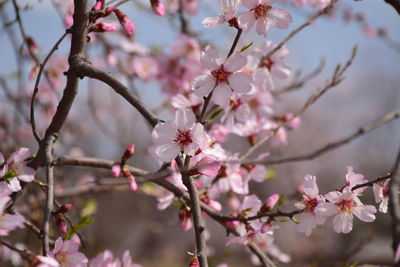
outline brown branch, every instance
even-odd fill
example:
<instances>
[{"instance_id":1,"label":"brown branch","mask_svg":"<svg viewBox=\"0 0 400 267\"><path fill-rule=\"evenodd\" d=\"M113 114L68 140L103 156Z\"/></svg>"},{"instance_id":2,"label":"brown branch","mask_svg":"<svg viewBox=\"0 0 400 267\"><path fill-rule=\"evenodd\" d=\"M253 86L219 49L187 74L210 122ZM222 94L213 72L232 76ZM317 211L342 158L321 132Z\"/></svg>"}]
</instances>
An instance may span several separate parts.
<instances>
[{"instance_id":1,"label":"brown branch","mask_svg":"<svg viewBox=\"0 0 400 267\"><path fill-rule=\"evenodd\" d=\"M264 62L267 59L280 49L292 38L296 35L302 30L313 23L317 18L323 15L328 13L334 6L336 4L337 0L331 0L330 4L326 7L322 9L315 14L311 17L304 23L295 29L273 49L263 57L261 58L260 63Z\"/></svg>"},{"instance_id":2,"label":"brown branch","mask_svg":"<svg viewBox=\"0 0 400 267\"><path fill-rule=\"evenodd\" d=\"M171 174L168 169L164 169L159 172L151 174L143 170L138 169L128 165L124 165L124 167L128 168L134 175L141 176L147 180L138 179L137 182L141 183L145 181L149 181L153 182L171 192L178 198L182 198L189 202L190 201L190 197L188 193L182 191L174 185L163 178ZM114 163L114 161L95 158L73 157L60 157L54 160L54 164L58 166L85 166L90 167L110 169ZM209 206L202 202L199 202L201 209L205 212L212 218L218 222L223 226L229 230L224 223L231 218L227 216L223 216ZM250 245L257 249L253 251L262 262L267 262L268 257L260 250L256 244ZM265 266L271 267L276 265L265 265ZM236 232L231 232L236 235L240 234ZM268 261L273 264L271 260Z\"/></svg>"},{"instance_id":3,"label":"brown branch","mask_svg":"<svg viewBox=\"0 0 400 267\"><path fill-rule=\"evenodd\" d=\"M52 136L58 134L66 120L78 90L79 78L76 72L76 67L84 60L85 54L87 30L87 26L88 16L86 12L87 0L74 0L74 12L73 19L74 23L71 29L72 36L70 52L68 60L70 66L67 72L67 82L63 94L56 111L41 143L36 157L30 165L36 170L43 162L45 157L45 144L48 143L48 139Z\"/></svg>"},{"instance_id":4,"label":"brown branch","mask_svg":"<svg viewBox=\"0 0 400 267\"><path fill-rule=\"evenodd\" d=\"M31 100L30 109L30 121L33 134L38 143L40 144L41 138L36 128L34 112L34 108L35 100L37 94L39 90L39 86L40 80L44 70L44 68L50 58L57 49L60 44L68 34L68 29L58 40L51 50L50 51L44 60L40 65L39 71L35 82L34 89Z\"/></svg>"},{"instance_id":5,"label":"brown branch","mask_svg":"<svg viewBox=\"0 0 400 267\"><path fill-rule=\"evenodd\" d=\"M190 203L191 209L190 209L192 216L196 242L196 255L199 259L200 267L208 267L207 256L207 252L205 234L206 229L201 215L201 211L200 202L197 189L193 179L189 174L189 170L190 156L186 155L184 165L181 171L182 176L182 180L184 184L188 190L190 198Z\"/></svg>"},{"instance_id":6,"label":"brown branch","mask_svg":"<svg viewBox=\"0 0 400 267\"><path fill-rule=\"evenodd\" d=\"M390 173L384 176L380 177L379 177L373 180L372 181L357 185L351 188L352 192L353 191L360 188L369 186L373 186L374 184L382 182L387 180L391 178L393 176Z\"/></svg>"},{"instance_id":7,"label":"brown branch","mask_svg":"<svg viewBox=\"0 0 400 267\"><path fill-rule=\"evenodd\" d=\"M399 14L400 16L400 0L385 0L385 2L393 7Z\"/></svg>"},{"instance_id":8,"label":"brown branch","mask_svg":"<svg viewBox=\"0 0 400 267\"><path fill-rule=\"evenodd\" d=\"M28 250L23 250L19 249L13 245L1 239L0 240L0 244L8 248L13 251L17 252L20 256L26 260L31 261L31 255L33 255L33 253L26 251Z\"/></svg>"},{"instance_id":9,"label":"brown branch","mask_svg":"<svg viewBox=\"0 0 400 267\"><path fill-rule=\"evenodd\" d=\"M101 81L109 85L114 91L120 95L139 111L143 116L149 123L153 127L160 121L144 104L141 100L131 93L128 88L110 74L94 67L91 64L82 62L78 68L79 75L82 77L88 77L96 79Z\"/></svg>"},{"instance_id":10,"label":"brown branch","mask_svg":"<svg viewBox=\"0 0 400 267\"><path fill-rule=\"evenodd\" d=\"M289 123L295 118L300 116L313 104L323 95L330 89L336 86L342 82L344 78L344 75L348 68L352 63L356 55L357 49L356 47L353 47L352 52L350 58L342 68L341 65L337 65L333 75L328 83L324 87L320 88L313 93L307 100L303 106L296 112L294 114L288 121L279 123L270 133L256 143L251 147L240 157L239 161L242 162L246 159L258 149L270 140L277 134L280 129Z\"/></svg>"},{"instance_id":11,"label":"brown branch","mask_svg":"<svg viewBox=\"0 0 400 267\"><path fill-rule=\"evenodd\" d=\"M281 88L272 91L272 95L275 97L302 87L309 81L315 77L322 71L325 64L325 60L321 59L319 64L316 69L299 79L294 81L290 84Z\"/></svg>"},{"instance_id":12,"label":"brown branch","mask_svg":"<svg viewBox=\"0 0 400 267\"><path fill-rule=\"evenodd\" d=\"M400 202L399 198L400 182L400 148L399 150L396 161L392 171L393 175L391 180L389 184L389 209L391 217L392 225L392 248L396 256L399 247L400 241ZM397 261L395 266L400 266L400 261Z\"/></svg>"},{"instance_id":13,"label":"brown branch","mask_svg":"<svg viewBox=\"0 0 400 267\"><path fill-rule=\"evenodd\" d=\"M52 135L47 141L45 149L46 155L46 178L47 182L46 193L46 204L44 213L43 234L42 240L43 244L43 255L47 255L49 251L49 239L50 223L52 215L53 210L54 194L54 178L53 169L54 169L52 161L53 161L53 146L56 140L56 135Z\"/></svg>"},{"instance_id":14,"label":"brown branch","mask_svg":"<svg viewBox=\"0 0 400 267\"><path fill-rule=\"evenodd\" d=\"M282 164L284 163L302 161L311 160L336 149L339 147L344 145L350 142L363 135L368 133L396 119L400 118L400 109L386 114L380 118L379 118L372 122L361 127L353 133L346 137L337 140L327 144L323 147L313 152L303 155L284 158L279 159L265 160L246 161L245 163L262 163L268 165Z\"/></svg>"}]
</instances>

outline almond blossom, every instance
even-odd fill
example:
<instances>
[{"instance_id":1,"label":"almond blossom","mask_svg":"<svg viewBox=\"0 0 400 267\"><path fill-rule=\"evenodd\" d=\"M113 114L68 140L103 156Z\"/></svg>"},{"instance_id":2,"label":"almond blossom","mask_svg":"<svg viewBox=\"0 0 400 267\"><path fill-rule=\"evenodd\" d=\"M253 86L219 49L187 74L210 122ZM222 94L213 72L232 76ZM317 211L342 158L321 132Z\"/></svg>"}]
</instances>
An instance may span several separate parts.
<instances>
[{"instance_id":1,"label":"almond blossom","mask_svg":"<svg viewBox=\"0 0 400 267\"><path fill-rule=\"evenodd\" d=\"M26 160L32 156L28 148L21 148L12 154L5 165L0 173L1 178L6 181L9 188L14 192L20 191L22 189L19 181L28 182L32 182L34 179L35 171L31 168L26 166Z\"/></svg>"},{"instance_id":2,"label":"almond blossom","mask_svg":"<svg viewBox=\"0 0 400 267\"><path fill-rule=\"evenodd\" d=\"M369 180L365 179L363 175L358 173L354 173L353 168L354 167L349 166L348 169L348 171L345 178L346 180L346 186L348 186L351 188L352 188L357 185L365 183L369 182L367 181ZM360 195L366 188L367 187L362 187L352 191L358 195Z\"/></svg>"},{"instance_id":3,"label":"almond blossom","mask_svg":"<svg viewBox=\"0 0 400 267\"><path fill-rule=\"evenodd\" d=\"M70 266L79 267L86 267L88 262L87 257L79 251L79 243L74 239L63 241L60 236L55 242L54 249L47 255L55 259L60 263L60 267L72 267Z\"/></svg>"},{"instance_id":4,"label":"almond blossom","mask_svg":"<svg viewBox=\"0 0 400 267\"><path fill-rule=\"evenodd\" d=\"M122 259L122 263L120 259L114 257L113 253L109 250L105 250L105 251L99 254L89 262L89 267L141 267L141 265L132 263L132 261L130 253L128 250L124 252Z\"/></svg>"},{"instance_id":5,"label":"almond blossom","mask_svg":"<svg viewBox=\"0 0 400 267\"><path fill-rule=\"evenodd\" d=\"M192 88L198 96L202 97L207 95L213 91L213 96L212 98L213 102L223 107L227 107L230 102L230 98L232 95L232 91L239 93L245 93L250 92L252 80L251 75L238 71L246 65L247 61L246 57L236 52L224 61L221 57L218 52L207 46L201 57L201 62L207 69L211 70L211 73L206 75L202 75L193 80L192 84Z\"/></svg>"},{"instance_id":6,"label":"almond blossom","mask_svg":"<svg viewBox=\"0 0 400 267\"><path fill-rule=\"evenodd\" d=\"M240 1L241 0L221 0L220 3L220 7L223 13L216 17L208 17L203 20L202 23L204 27L209 28L213 27L218 26L226 22L228 22L230 25L237 26L237 22L236 15Z\"/></svg>"},{"instance_id":7,"label":"almond blossom","mask_svg":"<svg viewBox=\"0 0 400 267\"><path fill-rule=\"evenodd\" d=\"M288 28L292 20L291 14L284 9L270 6L275 0L243 0L242 3L245 7L249 8L250 10L244 13L239 16L239 26L244 32L248 32L250 30L254 23L256 23L256 31L257 33L266 37L269 29L271 25L276 27L280 29L284 29Z\"/></svg>"},{"instance_id":8,"label":"almond blossom","mask_svg":"<svg viewBox=\"0 0 400 267\"><path fill-rule=\"evenodd\" d=\"M388 190L389 188L389 180L384 181L386 182L373 184L373 190L374 196L376 203L380 203L379 207L379 211L383 213L387 213L388 208L389 196Z\"/></svg>"},{"instance_id":9,"label":"almond blossom","mask_svg":"<svg viewBox=\"0 0 400 267\"><path fill-rule=\"evenodd\" d=\"M296 230L306 234L306 236L310 236L312 231L316 226L324 223L325 218L317 216L315 212L315 208L321 203L323 203L326 201L322 195L319 195L319 189L316 183L316 176L306 175L304 179L304 186L303 184L304 191L303 200L295 204L296 207L305 211L295 216L295 219L299 220L299 224L296 225Z\"/></svg>"},{"instance_id":10,"label":"almond blossom","mask_svg":"<svg viewBox=\"0 0 400 267\"><path fill-rule=\"evenodd\" d=\"M155 126L152 135L152 139L155 144L155 155L160 161L170 162L181 152L187 155L193 155L204 141L205 139L205 134L203 126L199 123L195 123L195 116L190 110L180 109L175 112L175 119L173 122L159 123Z\"/></svg>"},{"instance_id":11,"label":"almond blossom","mask_svg":"<svg viewBox=\"0 0 400 267\"><path fill-rule=\"evenodd\" d=\"M369 205L363 205L355 193L351 191L351 187L347 186L340 193L339 191L331 192L325 195L325 199L331 202L322 203L318 204L314 211L317 216L324 218L334 215L333 223L333 227L336 233L348 233L352 230L353 226L353 215L354 215L364 222L371 222L375 220L376 207Z\"/></svg>"},{"instance_id":12,"label":"almond blossom","mask_svg":"<svg viewBox=\"0 0 400 267\"><path fill-rule=\"evenodd\" d=\"M25 220L24 217L18 214L11 214L5 213L6 205L11 199L9 196L4 196L4 195L0 197L0 236L4 236L8 235L9 232L14 230L17 228L24 228L24 224Z\"/></svg>"}]
</instances>

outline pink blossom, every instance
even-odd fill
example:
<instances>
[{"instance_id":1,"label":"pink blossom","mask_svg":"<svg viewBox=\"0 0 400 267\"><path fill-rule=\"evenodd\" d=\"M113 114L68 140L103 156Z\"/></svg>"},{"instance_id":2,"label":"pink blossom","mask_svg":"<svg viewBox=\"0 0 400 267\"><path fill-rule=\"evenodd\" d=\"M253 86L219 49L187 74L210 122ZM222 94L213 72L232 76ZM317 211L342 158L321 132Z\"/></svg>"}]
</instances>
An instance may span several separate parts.
<instances>
[{"instance_id":1,"label":"pink blossom","mask_svg":"<svg viewBox=\"0 0 400 267\"><path fill-rule=\"evenodd\" d=\"M179 109L185 109L189 108L195 111L199 109L203 101L201 98L194 94L188 94L188 96L186 96L182 94L178 94L174 96L173 96L171 100L171 104L174 108Z\"/></svg>"},{"instance_id":2,"label":"pink blossom","mask_svg":"<svg viewBox=\"0 0 400 267\"><path fill-rule=\"evenodd\" d=\"M158 65L156 61L151 57L147 56L135 56L132 62L133 69L136 75L141 79L145 81L148 81L156 77L156 76L158 72Z\"/></svg>"},{"instance_id":3,"label":"pink blossom","mask_svg":"<svg viewBox=\"0 0 400 267\"><path fill-rule=\"evenodd\" d=\"M126 34L128 35L132 35L134 31L134 25L132 21L131 21L125 13L118 9L115 9L114 13L115 13L120 23L123 27Z\"/></svg>"},{"instance_id":4,"label":"pink blossom","mask_svg":"<svg viewBox=\"0 0 400 267\"><path fill-rule=\"evenodd\" d=\"M128 168L124 167L122 168L122 172L124 176L124 177L128 179L131 192L132 191L136 191L138 188L138 186L136 180L134 176L130 171Z\"/></svg>"},{"instance_id":5,"label":"pink blossom","mask_svg":"<svg viewBox=\"0 0 400 267\"><path fill-rule=\"evenodd\" d=\"M315 212L315 208L321 203L323 203L326 201L322 195L319 195L319 189L316 183L316 176L306 175L304 179L304 185L303 183L304 192L303 199L299 202L295 204L296 207L305 211L295 216L295 219L299 220L299 224L296 225L296 230L306 234L306 236L310 236L312 231L316 226L324 223L325 218L317 216Z\"/></svg>"},{"instance_id":6,"label":"pink blossom","mask_svg":"<svg viewBox=\"0 0 400 267\"><path fill-rule=\"evenodd\" d=\"M279 195L277 194L272 194L272 195L267 198L267 199L263 204L260 210L260 212L265 213L270 212L276 204L277 203L279 199Z\"/></svg>"},{"instance_id":7,"label":"pink blossom","mask_svg":"<svg viewBox=\"0 0 400 267\"><path fill-rule=\"evenodd\" d=\"M348 171L345 178L346 180L346 186L348 186L351 188L355 187L354 186L368 182L369 181L365 179L363 175L358 173L354 173L353 169L354 168L350 166L346 168L348 169ZM360 188L352 191L358 195L360 195L366 188L366 187L362 187Z\"/></svg>"},{"instance_id":8,"label":"pink blossom","mask_svg":"<svg viewBox=\"0 0 400 267\"><path fill-rule=\"evenodd\" d=\"M383 213L387 213L389 198L388 190L389 188L389 180L384 181L386 182L373 184L373 190L375 201L376 203L380 203L379 207L379 211Z\"/></svg>"},{"instance_id":9,"label":"pink blossom","mask_svg":"<svg viewBox=\"0 0 400 267\"><path fill-rule=\"evenodd\" d=\"M119 177L121 173L121 164L119 162L115 162L112 166L111 169L111 173L113 177Z\"/></svg>"},{"instance_id":10,"label":"pink blossom","mask_svg":"<svg viewBox=\"0 0 400 267\"><path fill-rule=\"evenodd\" d=\"M220 0L220 9L222 10L222 14L216 17L208 17L203 20L202 23L204 27L209 28L217 26L229 21L234 20L237 22L236 17L235 17L238 10L238 5L239 7L240 0Z\"/></svg>"},{"instance_id":11,"label":"pink blossom","mask_svg":"<svg viewBox=\"0 0 400 267\"><path fill-rule=\"evenodd\" d=\"M250 10L244 13L239 16L239 25L245 33L250 30L254 23L256 23L256 31L257 33L266 37L269 29L271 25L276 27L280 29L284 29L288 28L292 20L291 14L284 9L270 6L275 0L243 0L242 3L245 7L249 8Z\"/></svg>"},{"instance_id":12,"label":"pink blossom","mask_svg":"<svg viewBox=\"0 0 400 267\"><path fill-rule=\"evenodd\" d=\"M112 32L116 30L116 26L117 25L108 23L102 22L98 23L97 23L91 27L91 30L94 32Z\"/></svg>"},{"instance_id":13,"label":"pink blossom","mask_svg":"<svg viewBox=\"0 0 400 267\"><path fill-rule=\"evenodd\" d=\"M151 6L154 14L161 16L165 16L165 8L163 4L164 3L162 3L158 0L150 0Z\"/></svg>"},{"instance_id":14,"label":"pink blossom","mask_svg":"<svg viewBox=\"0 0 400 267\"><path fill-rule=\"evenodd\" d=\"M202 54L201 61L203 65L211 71L211 74L198 76L192 83L192 88L199 97L208 95L213 90L213 94L212 98L213 102L223 107L228 107L233 90L238 93L245 93L250 92L252 80L251 75L238 71L245 66L247 61L246 57L236 52L224 61L217 52L208 46Z\"/></svg>"},{"instance_id":15,"label":"pink blossom","mask_svg":"<svg viewBox=\"0 0 400 267\"><path fill-rule=\"evenodd\" d=\"M174 122L159 123L155 126L152 135L152 139L156 147L155 152L155 156L162 161L168 162L172 161L181 151L187 155L193 155L200 147L204 143L205 135L203 126L199 123L195 123L195 119L194 115L191 111L184 109L176 110Z\"/></svg>"},{"instance_id":16,"label":"pink blossom","mask_svg":"<svg viewBox=\"0 0 400 267\"><path fill-rule=\"evenodd\" d=\"M60 266L59 262L55 259L51 257L47 256L43 256L39 255L40 256L36 256L36 259L40 262L36 265L34 266L38 267L60 267Z\"/></svg>"},{"instance_id":17,"label":"pink blossom","mask_svg":"<svg viewBox=\"0 0 400 267\"><path fill-rule=\"evenodd\" d=\"M89 267L141 267L141 265L132 263L132 261L130 253L127 249L122 256L122 264L120 259L114 257L113 253L109 250L105 250L105 251L99 254L94 258L90 260Z\"/></svg>"},{"instance_id":18,"label":"pink blossom","mask_svg":"<svg viewBox=\"0 0 400 267\"><path fill-rule=\"evenodd\" d=\"M24 217L18 214L11 214L5 213L6 205L11 199L9 196L5 196L3 195L1 196L0 197L0 236L4 236L8 235L9 232L14 230L17 228L24 228L24 224L25 220Z\"/></svg>"},{"instance_id":19,"label":"pink blossom","mask_svg":"<svg viewBox=\"0 0 400 267\"><path fill-rule=\"evenodd\" d=\"M326 194L324 198L331 202L321 203L315 208L315 214L320 217L325 218L330 216L335 215L333 222L333 226L334 230L338 233L348 233L352 230L353 226L353 214L361 220L367 222L371 222L375 220L376 207L369 205L363 205L355 193L351 189L349 186L343 189L342 192L337 191Z\"/></svg>"},{"instance_id":20,"label":"pink blossom","mask_svg":"<svg viewBox=\"0 0 400 267\"><path fill-rule=\"evenodd\" d=\"M218 173L221 167L221 164L214 158L209 156L199 155L191 159L191 166L193 163L194 165L194 166L190 168L190 173L197 174L201 174L210 177L215 177ZM192 161L196 160L195 164Z\"/></svg>"},{"instance_id":21,"label":"pink blossom","mask_svg":"<svg viewBox=\"0 0 400 267\"><path fill-rule=\"evenodd\" d=\"M192 226L192 219L191 214L183 205L179 212L180 229L185 232L189 230Z\"/></svg>"},{"instance_id":22,"label":"pink blossom","mask_svg":"<svg viewBox=\"0 0 400 267\"><path fill-rule=\"evenodd\" d=\"M79 243L73 239L65 241L64 242L60 236L55 242L54 249L50 252L48 256L56 259L60 263L60 267L68 267L72 266L77 267L87 267L88 260L86 256L78 251L79 249Z\"/></svg>"},{"instance_id":23,"label":"pink blossom","mask_svg":"<svg viewBox=\"0 0 400 267\"><path fill-rule=\"evenodd\" d=\"M9 188L14 192L20 191L21 189L20 181L27 182L32 182L34 179L35 171L31 168L26 166L26 160L32 156L28 148L20 148L19 150L13 153L7 161L3 168L0 172L0 176L6 181Z\"/></svg>"}]
</instances>

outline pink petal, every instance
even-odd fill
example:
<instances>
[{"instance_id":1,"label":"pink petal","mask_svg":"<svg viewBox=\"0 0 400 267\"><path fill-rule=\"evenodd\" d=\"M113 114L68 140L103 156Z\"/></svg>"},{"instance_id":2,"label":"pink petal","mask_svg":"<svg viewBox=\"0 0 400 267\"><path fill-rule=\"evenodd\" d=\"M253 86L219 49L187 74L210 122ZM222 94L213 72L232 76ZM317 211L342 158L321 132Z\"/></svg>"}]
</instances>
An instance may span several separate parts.
<instances>
[{"instance_id":1,"label":"pink petal","mask_svg":"<svg viewBox=\"0 0 400 267\"><path fill-rule=\"evenodd\" d=\"M175 124L179 130L187 130L191 129L194 125L195 121L195 117L192 111L187 109L178 109L175 114Z\"/></svg>"},{"instance_id":2,"label":"pink petal","mask_svg":"<svg viewBox=\"0 0 400 267\"><path fill-rule=\"evenodd\" d=\"M240 15L238 21L240 27L243 31L244 32L248 32L251 28L253 25L255 21L255 17L253 13L252 14L251 10Z\"/></svg>"},{"instance_id":3,"label":"pink petal","mask_svg":"<svg viewBox=\"0 0 400 267\"><path fill-rule=\"evenodd\" d=\"M156 144L163 144L171 142L176 136L177 130L176 125L170 122L165 122L167 123L160 123L155 126L152 132L152 141Z\"/></svg>"},{"instance_id":4,"label":"pink petal","mask_svg":"<svg viewBox=\"0 0 400 267\"><path fill-rule=\"evenodd\" d=\"M172 161L179 153L180 148L179 147L177 144L169 143L171 144L167 144L159 146L156 149L156 155L161 161L168 162Z\"/></svg>"},{"instance_id":5,"label":"pink petal","mask_svg":"<svg viewBox=\"0 0 400 267\"><path fill-rule=\"evenodd\" d=\"M209 28L218 26L224 23L224 16L220 16L222 15L215 17L206 17L202 22L202 23L205 28Z\"/></svg>"},{"instance_id":6,"label":"pink petal","mask_svg":"<svg viewBox=\"0 0 400 267\"><path fill-rule=\"evenodd\" d=\"M292 21L292 17L290 13L284 9L275 7L272 7L270 11L268 13L268 19L272 25L280 29L287 29Z\"/></svg>"},{"instance_id":7,"label":"pink petal","mask_svg":"<svg viewBox=\"0 0 400 267\"><path fill-rule=\"evenodd\" d=\"M212 98L213 102L219 105L224 108L228 106L229 106L230 100L231 94L232 96L232 91L230 87L225 83L221 83L223 84L219 84L214 90ZM233 76L232 74L230 77Z\"/></svg>"},{"instance_id":8,"label":"pink petal","mask_svg":"<svg viewBox=\"0 0 400 267\"><path fill-rule=\"evenodd\" d=\"M201 56L201 58L200 60L203 66L210 70L218 69L217 68L221 65L219 64L218 63L219 56L218 52L213 49L209 46L207 46Z\"/></svg>"},{"instance_id":9,"label":"pink petal","mask_svg":"<svg viewBox=\"0 0 400 267\"><path fill-rule=\"evenodd\" d=\"M216 82L214 78L210 75L203 75L196 77L192 82L192 90L194 90L196 95L197 95L201 97L208 95L212 90L214 87Z\"/></svg>"},{"instance_id":10,"label":"pink petal","mask_svg":"<svg viewBox=\"0 0 400 267\"><path fill-rule=\"evenodd\" d=\"M356 216L361 220L365 222L371 222L375 220L375 215L374 215L377 211L375 207L371 205L363 205L354 207L353 206L352 213Z\"/></svg>"},{"instance_id":11,"label":"pink petal","mask_svg":"<svg viewBox=\"0 0 400 267\"><path fill-rule=\"evenodd\" d=\"M256 7L259 3L259 1L255 0L242 0L241 3L246 7L250 9L252 9Z\"/></svg>"},{"instance_id":12,"label":"pink petal","mask_svg":"<svg viewBox=\"0 0 400 267\"><path fill-rule=\"evenodd\" d=\"M316 183L316 176L306 175L304 179L304 190L305 194L313 198L316 198L318 195L319 191L318 187Z\"/></svg>"},{"instance_id":13,"label":"pink petal","mask_svg":"<svg viewBox=\"0 0 400 267\"><path fill-rule=\"evenodd\" d=\"M231 88L235 91L239 93L246 93L250 91L251 89L252 82L252 78L251 75L245 73L239 72L235 73L234 73L228 77L228 81Z\"/></svg>"},{"instance_id":14,"label":"pink petal","mask_svg":"<svg viewBox=\"0 0 400 267\"><path fill-rule=\"evenodd\" d=\"M247 60L246 56L242 55L239 53L235 53L229 57L226 61L224 65L224 69L230 72L234 72L239 70L247 64Z\"/></svg>"},{"instance_id":15,"label":"pink petal","mask_svg":"<svg viewBox=\"0 0 400 267\"><path fill-rule=\"evenodd\" d=\"M351 213L345 212L341 212L334 217L333 222L333 226L334 230L338 233L344 233L344 234L348 233L352 230L353 224L353 216Z\"/></svg>"},{"instance_id":16,"label":"pink petal","mask_svg":"<svg viewBox=\"0 0 400 267\"><path fill-rule=\"evenodd\" d=\"M270 26L266 19L260 18L256 20L256 31L257 33L266 37Z\"/></svg>"}]
</instances>

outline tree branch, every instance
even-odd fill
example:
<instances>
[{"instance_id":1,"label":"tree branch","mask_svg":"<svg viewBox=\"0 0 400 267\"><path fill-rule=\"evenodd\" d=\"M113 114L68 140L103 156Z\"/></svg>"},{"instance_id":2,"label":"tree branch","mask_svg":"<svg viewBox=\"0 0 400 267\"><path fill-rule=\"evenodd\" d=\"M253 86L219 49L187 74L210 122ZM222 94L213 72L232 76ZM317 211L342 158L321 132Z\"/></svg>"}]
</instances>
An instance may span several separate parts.
<instances>
[{"instance_id":1,"label":"tree branch","mask_svg":"<svg viewBox=\"0 0 400 267\"><path fill-rule=\"evenodd\" d=\"M399 150L395 164L392 172L393 176L389 184L389 209L391 217L392 225L392 248L396 256L399 247L400 241L400 202L399 198L400 182L400 148ZM397 261L395 266L400 266L400 261Z\"/></svg>"},{"instance_id":2,"label":"tree branch","mask_svg":"<svg viewBox=\"0 0 400 267\"><path fill-rule=\"evenodd\" d=\"M400 0L385 0L385 2L393 7L399 14L400 16Z\"/></svg>"}]
</instances>

